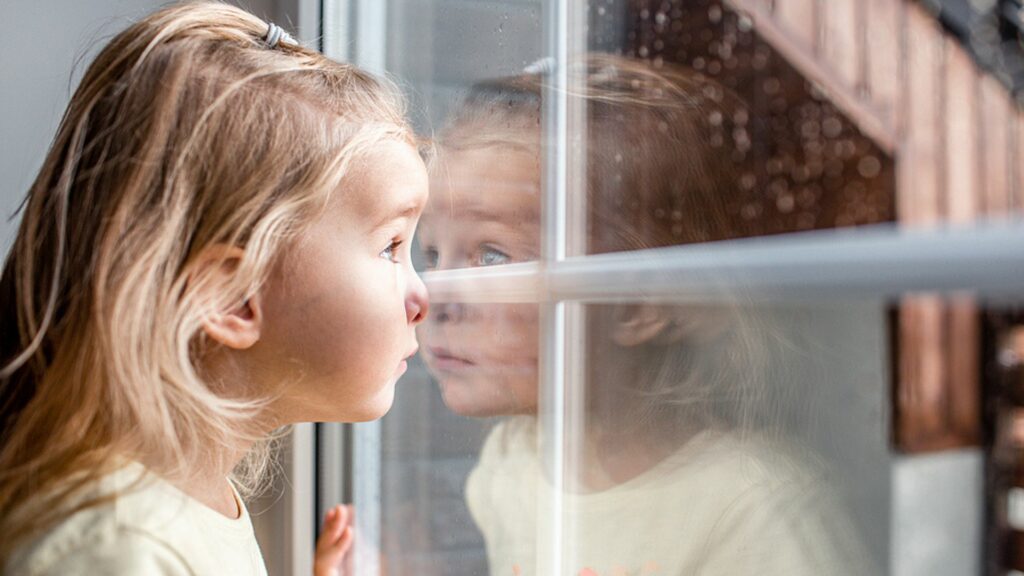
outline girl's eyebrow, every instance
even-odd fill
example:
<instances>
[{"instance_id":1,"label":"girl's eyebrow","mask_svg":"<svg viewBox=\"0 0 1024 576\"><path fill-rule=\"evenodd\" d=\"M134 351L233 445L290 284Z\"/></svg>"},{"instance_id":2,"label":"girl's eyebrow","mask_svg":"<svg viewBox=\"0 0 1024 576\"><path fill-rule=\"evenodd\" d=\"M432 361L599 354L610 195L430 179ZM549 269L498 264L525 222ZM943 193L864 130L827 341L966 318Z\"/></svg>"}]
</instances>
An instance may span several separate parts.
<instances>
[{"instance_id":1,"label":"girl's eyebrow","mask_svg":"<svg viewBox=\"0 0 1024 576\"><path fill-rule=\"evenodd\" d=\"M423 210L424 202L417 200L402 205L399 209L390 212L376 223L374 227L375 229L395 220L411 218Z\"/></svg>"}]
</instances>

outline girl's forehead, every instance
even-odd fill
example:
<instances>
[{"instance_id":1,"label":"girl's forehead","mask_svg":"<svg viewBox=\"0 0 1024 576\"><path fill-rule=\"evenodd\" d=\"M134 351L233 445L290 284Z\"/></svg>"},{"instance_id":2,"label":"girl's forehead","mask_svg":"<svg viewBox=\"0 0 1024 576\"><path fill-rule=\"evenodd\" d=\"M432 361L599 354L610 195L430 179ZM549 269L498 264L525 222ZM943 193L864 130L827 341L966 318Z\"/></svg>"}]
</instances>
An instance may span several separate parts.
<instances>
[{"instance_id":1,"label":"girl's forehead","mask_svg":"<svg viewBox=\"0 0 1024 576\"><path fill-rule=\"evenodd\" d=\"M505 220L512 223L539 218L540 184L540 171L536 156L521 149L498 146L487 146L471 149L446 151L437 163L432 166L430 177L431 195L424 219L447 218L471 221Z\"/></svg>"},{"instance_id":2,"label":"girl's forehead","mask_svg":"<svg viewBox=\"0 0 1024 576\"><path fill-rule=\"evenodd\" d=\"M514 148L493 146L479 148L446 152L431 166L430 177L432 186L475 186L485 184L489 186L529 193L539 191L541 173L537 154Z\"/></svg>"},{"instance_id":3,"label":"girl's forehead","mask_svg":"<svg viewBox=\"0 0 1024 576\"><path fill-rule=\"evenodd\" d=\"M341 193L342 202L335 203L348 211L354 211L359 219L384 219L397 216L408 216L410 211L419 212L427 202L429 186L425 166L416 149L406 142L391 140L381 143L368 153L358 164L354 165L348 178L343 183Z\"/></svg>"}]
</instances>

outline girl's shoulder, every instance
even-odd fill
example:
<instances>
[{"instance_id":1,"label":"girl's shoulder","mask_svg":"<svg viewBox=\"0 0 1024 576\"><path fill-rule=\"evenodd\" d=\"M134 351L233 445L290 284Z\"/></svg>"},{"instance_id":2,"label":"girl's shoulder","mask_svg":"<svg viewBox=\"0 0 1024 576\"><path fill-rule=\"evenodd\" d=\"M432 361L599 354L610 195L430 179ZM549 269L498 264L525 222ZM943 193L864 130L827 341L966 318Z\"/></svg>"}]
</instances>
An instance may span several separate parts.
<instances>
[{"instance_id":1,"label":"girl's shoulder","mask_svg":"<svg viewBox=\"0 0 1024 576\"><path fill-rule=\"evenodd\" d=\"M136 463L128 464L106 476L78 497L70 505L97 498L105 499L102 503L72 512L41 536L20 548L8 563L10 573L31 575L70 574L155 574L180 575L206 573L265 575L265 569L249 516L240 499L241 518L229 519L206 507Z\"/></svg>"},{"instance_id":2,"label":"girl's shoulder","mask_svg":"<svg viewBox=\"0 0 1024 576\"><path fill-rule=\"evenodd\" d=\"M160 538L156 528L159 522L168 520L170 516L166 513L167 495L158 482L145 476L142 466L129 464L95 483L65 505L70 512L60 521L38 537L23 544L10 559L5 573L24 575L89 574L193 574L186 562L174 548ZM101 503L75 511L76 506L94 499ZM150 522L144 519L143 514L157 512Z\"/></svg>"}]
</instances>

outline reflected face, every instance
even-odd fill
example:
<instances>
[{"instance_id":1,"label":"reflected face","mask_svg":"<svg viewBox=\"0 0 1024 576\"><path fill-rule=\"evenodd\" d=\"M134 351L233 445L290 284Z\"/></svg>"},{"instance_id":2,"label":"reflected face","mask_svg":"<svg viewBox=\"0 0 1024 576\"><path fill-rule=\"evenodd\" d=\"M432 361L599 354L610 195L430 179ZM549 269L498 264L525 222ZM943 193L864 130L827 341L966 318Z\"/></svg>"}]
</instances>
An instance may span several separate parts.
<instances>
[{"instance_id":1,"label":"reflected face","mask_svg":"<svg viewBox=\"0 0 1024 576\"><path fill-rule=\"evenodd\" d=\"M395 383L405 370L405 360L417 351L415 327L428 314L427 290L411 265L410 248L418 219L427 199L428 181L425 167L416 150L404 142L385 142L356 165L313 224L279 260L262 294L265 332L259 344L270 358L260 371L272 374L286 386L277 407L284 421L363 421L381 417L392 405Z\"/></svg>"},{"instance_id":2,"label":"reflected face","mask_svg":"<svg viewBox=\"0 0 1024 576\"><path fill-rule=\"evenodd\" d=\"M446 151L431 172L431 196L420 227L419 241L428 269L442 270L532 261L539 258L539 167L536 155L504 147L493 146L476 150ZM436 303L430 318L419 329L425 363L438 380L446 405L458 414L479 417L535 413L537 406L538 306L531 304L488 304Z\"/></svg>"}]
</instances>

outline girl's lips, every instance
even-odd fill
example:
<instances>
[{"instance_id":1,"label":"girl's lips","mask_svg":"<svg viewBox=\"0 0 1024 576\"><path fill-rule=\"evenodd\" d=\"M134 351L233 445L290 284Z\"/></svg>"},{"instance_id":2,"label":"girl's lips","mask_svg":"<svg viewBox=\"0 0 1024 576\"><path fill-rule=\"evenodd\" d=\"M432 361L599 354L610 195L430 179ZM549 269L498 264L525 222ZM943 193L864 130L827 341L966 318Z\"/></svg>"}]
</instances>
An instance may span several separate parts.
<instances>
[{"instance_id":1,"label":"girl's lips","mask_svg":"<svg viewBox=\"0 0 1024 576\"><path fill-rule=\"evenodd\" d=\"M463 357L457 356L446 349L437 347L433 347L429 349L430 363L435 369L445 371L459 370L469 368L475 366L475 363Z\"/></svg>"}]
</instances>

